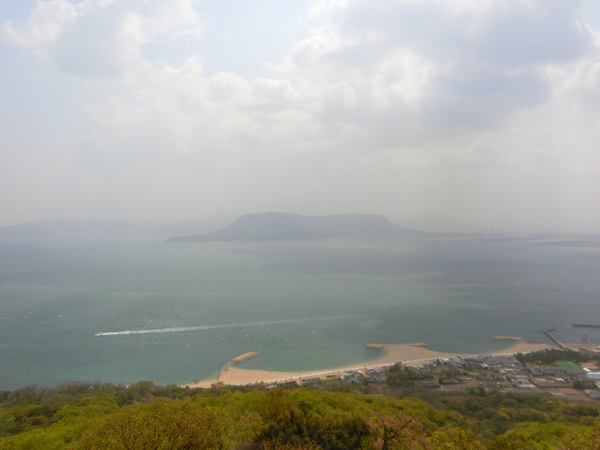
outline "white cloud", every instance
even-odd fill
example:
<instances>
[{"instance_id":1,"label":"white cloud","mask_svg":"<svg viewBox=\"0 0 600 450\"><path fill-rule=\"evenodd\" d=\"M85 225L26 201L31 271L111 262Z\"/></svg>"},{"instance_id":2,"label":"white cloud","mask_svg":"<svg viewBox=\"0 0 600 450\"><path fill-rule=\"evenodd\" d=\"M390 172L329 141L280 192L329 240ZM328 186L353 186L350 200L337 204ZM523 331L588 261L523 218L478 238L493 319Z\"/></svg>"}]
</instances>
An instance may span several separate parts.
<instances>
[{"instance_id":1,"label":"white cloud","mask_svg":"<svg viewBox=\"0 0 600 450\"><path fill-rule=\"evenodd\" d=\"M42 52L59 36L65 26L76 18L78 14L76 6L68 0L50 0L38 2L32 11L26 24L22 25L16 25L9 21L2 25L2 37L21 46L33 49Z\"/></svg>"},{"instance_id":2,"label":"white cloud","mask_svg":"<svg viewBox=\"0 0 600 450\"><path fill-rule=\"evenodd\" d=\"M161 40L173 41L188 36L200 38L202 34L202 21L193 7L191 0L175 0L167 2L155 0L124 0L120 1L86 0L77 3L67 0L38 1L25 26L18 27L11 23L3 24L4 38L19 45L31 48L50 61L60 70L66 73L86 78L107 78L123 76L142 60L141 51L143 45L152 41Z\"/></svg>"}]
</instances>

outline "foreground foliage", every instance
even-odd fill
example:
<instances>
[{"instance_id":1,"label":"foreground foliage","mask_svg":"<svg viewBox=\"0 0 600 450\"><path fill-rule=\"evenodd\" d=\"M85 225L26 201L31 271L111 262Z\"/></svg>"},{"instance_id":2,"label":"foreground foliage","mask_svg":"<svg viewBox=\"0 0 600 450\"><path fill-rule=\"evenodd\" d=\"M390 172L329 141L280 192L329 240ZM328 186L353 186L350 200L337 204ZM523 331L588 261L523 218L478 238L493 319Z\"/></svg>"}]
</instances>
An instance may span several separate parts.
<instances>
[{"instance_id":1,"label":"foreground foliage","mask_svg":"<svg viewBox=\"0 0 600 450\"><path fill-rule=\"evenodd\" d=\"M337 449L368 448L391 449L405 448L416 449L600 449L600 409L597 403L566 402L539 395L505 395L498 393L449 394L431 393L421 398L410 396L399 398L366 395L356 392L328 392L303 388L251 389L231 389L220 385L208 390L189 390L174 386L158 387L150 382L141 382L128 387L99 384L67 384L52 390L44 390L31 387L12 392L0 392L0 449L143 449L284 448Z\"/></svg>"}]
</instances>

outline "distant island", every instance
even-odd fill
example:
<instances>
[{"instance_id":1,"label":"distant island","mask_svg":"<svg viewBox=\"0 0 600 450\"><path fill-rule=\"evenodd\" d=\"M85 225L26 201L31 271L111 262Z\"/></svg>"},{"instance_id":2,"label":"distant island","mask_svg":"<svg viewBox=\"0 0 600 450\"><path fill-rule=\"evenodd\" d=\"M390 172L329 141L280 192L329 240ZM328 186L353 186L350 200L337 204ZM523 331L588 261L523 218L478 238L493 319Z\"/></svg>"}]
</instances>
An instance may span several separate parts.
<instances>
[{"instance_id":1,"label":"distant island","mask_svg":"<svg viewBox=\"0 0 600 450\"><path fill-rule=\"evenodd\" d=\"M187 222L165 223L143 222L131 222L123 220L65 220L61 219L49 220L42 220L7 226L0 226L0 237L25 237L34 236L84 238L130 238L134 236L169 236L174 234L207 233L220 229L234 222L234 218L218 215L214 217Z\"/></svg>"},{"instance_id":2,"label":"distant island","mask_svg":"<svg viewBox=\"0 0 600 450\"><path fill-rule=\"evenodd\" d=\"M251 214L243 216L229 226L210 233L171 237L166 241L171 243L188 242L233 241L263 241L298 240L351 237L370 238L395 237L409 237L424 236L424 233L399 226L383 216L370 214L343 214L323 216L305 216L289 213L270 212Z\"/></svg>"}]
</instances>

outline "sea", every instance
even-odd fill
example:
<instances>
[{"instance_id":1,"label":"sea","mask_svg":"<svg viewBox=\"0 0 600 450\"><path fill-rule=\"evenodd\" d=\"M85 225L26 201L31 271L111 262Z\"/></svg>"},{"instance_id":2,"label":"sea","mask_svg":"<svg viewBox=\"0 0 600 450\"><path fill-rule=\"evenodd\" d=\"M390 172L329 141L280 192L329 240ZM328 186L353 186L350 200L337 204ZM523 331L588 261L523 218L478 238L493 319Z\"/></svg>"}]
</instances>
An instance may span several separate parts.
<instances>
[{"instance_id":1,"label":"sea","mask_svg":"<svg viewBox=\"0 0 600 450\"><path fill-rule=\"evenodd\" d=\"M361 363L381 357L381 350L365 348L365 343L428 343L433 351L483 353L507 347L511 343L491 340L492 335L507 335L549 344L542 331L553 328L558 340L579 341L585 336L600 343L600 328L572 328L573 323L600 324L600 247L573 246L553 241L525 239L514 240L473 237L448 237L251 242L166 243L164 237L82 238L47 236L1 236L0 241L0 390L13 390L27 386L52 387L65 382L106 382L127 384L146 379L160 385L181 384L215 377L221 365L239 354L256 350L262 355L242 363L241 368L283 371L316 370Z\"/></svg>"}]
</instances>

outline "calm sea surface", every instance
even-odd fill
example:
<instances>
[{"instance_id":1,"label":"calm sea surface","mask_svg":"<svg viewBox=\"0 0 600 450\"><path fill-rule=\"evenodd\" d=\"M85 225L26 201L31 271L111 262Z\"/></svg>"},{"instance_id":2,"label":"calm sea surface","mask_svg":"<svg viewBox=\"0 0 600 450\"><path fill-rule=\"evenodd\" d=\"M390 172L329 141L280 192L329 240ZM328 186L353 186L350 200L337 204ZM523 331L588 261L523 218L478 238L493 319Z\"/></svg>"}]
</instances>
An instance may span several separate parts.
<instances>
[{"instance_id":1,"label":"calm sea surface","mask_svg":"<svg viewBox=\"0 0 600 450\"><path fill-rule=\"evenodd\" d=\"M556 327L556 336L564 340L580 340L584 333L600 342L600 329L571 328L571 323L600 323L600 248L571 247L545 244L538 241L490 241L462 238L306 241L302 242L165 244L161 238L127 241L88 241L48 238L1 237L0 242L0 389L15 389L29 384L52 385L67 381L97 381L129 383L147 379L159 384L182 383L214 375L222 363L246 351L260 351L263 356L247 361L242 367L286 371L319 369L362 362L380 355L363 347L367 343L395 343L428 342L433 350L457 352L484 352L506 347L506 343L490 341L491 335L510 335L546 342L541 330Z\"/></svg>"}]
</instances>

